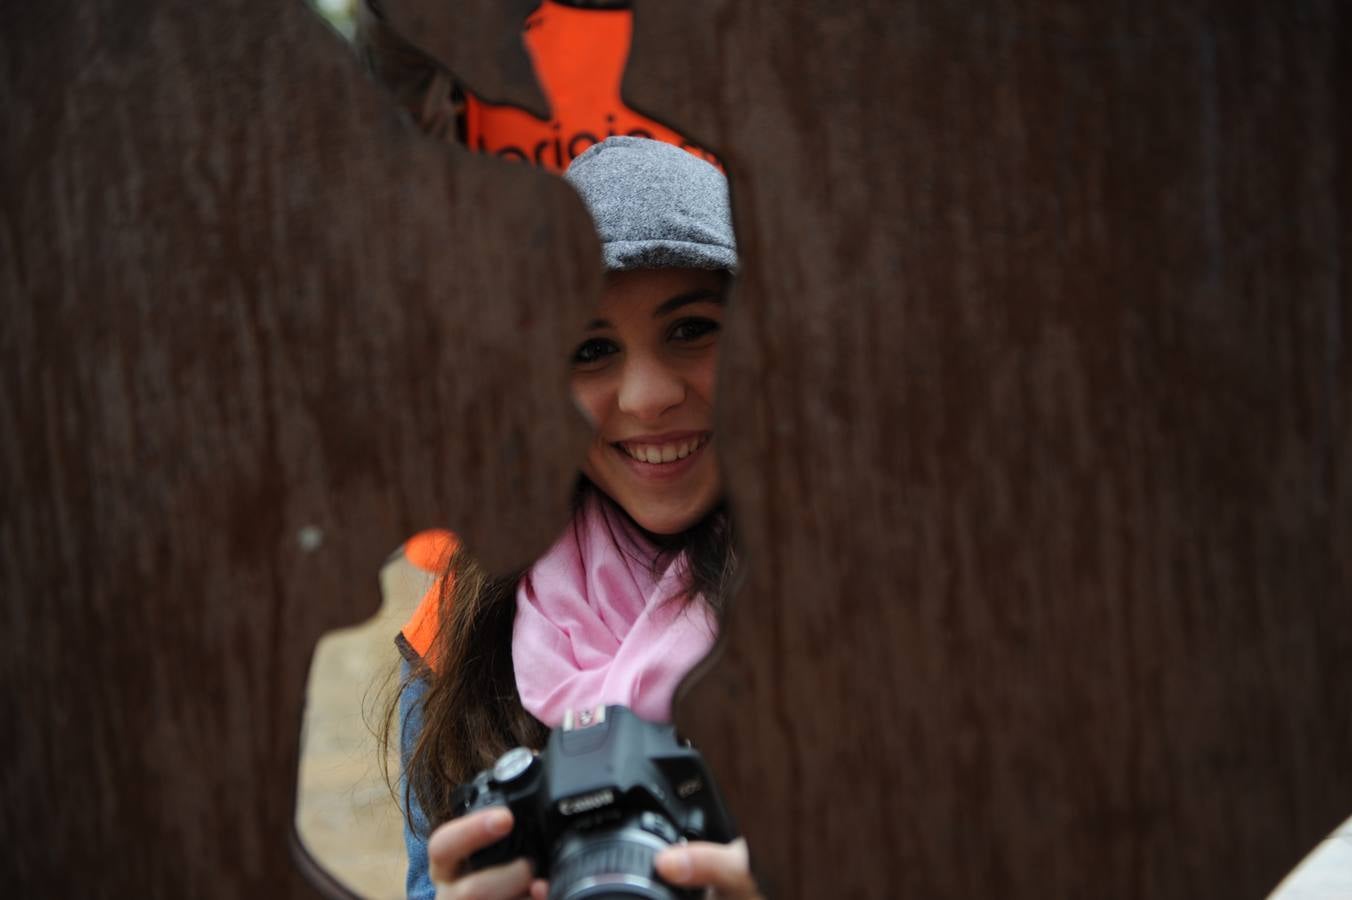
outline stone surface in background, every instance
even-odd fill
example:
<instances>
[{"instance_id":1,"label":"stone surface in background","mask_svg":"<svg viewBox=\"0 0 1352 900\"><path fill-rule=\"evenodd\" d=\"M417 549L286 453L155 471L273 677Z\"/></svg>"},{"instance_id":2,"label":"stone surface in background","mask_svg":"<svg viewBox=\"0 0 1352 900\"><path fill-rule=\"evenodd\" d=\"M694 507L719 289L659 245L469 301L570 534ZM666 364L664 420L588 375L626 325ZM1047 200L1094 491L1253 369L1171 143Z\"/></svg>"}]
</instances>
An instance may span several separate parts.
<instances>
[{"instance_id":1,"label":"stone surface in background","mask_svg":"<svg viewBox=\"0 0 1352 900\"><path fill-rule=\"evenodd\" d=\"M1314 850L1279 887L1268 900L1343 900L1352 896L1352 818L1349 818Z\"/></svg>"},{"instance_id":2,"label":"stone surface in background","mask_svg":"<svg viewBox=\"0 0 1352 900\"><path fill-rule=\"evenodd\" d=\"M364 898L402 898L405 868L401 813L380 769L375 732L397 684L399 655L392 640L430 583L431 577L397 555L381 572L382 606L377 615L359 626L330 633L318 643L308 683L296 815L297 829L306 848L341 881ZM390 777L397 777L397 756L391 754Z\"/></svg>"}]
</instances>

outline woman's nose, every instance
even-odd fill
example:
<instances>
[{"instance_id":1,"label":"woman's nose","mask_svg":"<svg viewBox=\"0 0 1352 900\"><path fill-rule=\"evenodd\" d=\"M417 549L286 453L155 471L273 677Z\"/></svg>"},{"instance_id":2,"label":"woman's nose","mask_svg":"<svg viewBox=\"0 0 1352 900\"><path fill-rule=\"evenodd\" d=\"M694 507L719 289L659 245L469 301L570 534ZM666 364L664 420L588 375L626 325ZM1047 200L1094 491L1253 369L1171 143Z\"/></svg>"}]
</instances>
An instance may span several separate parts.
<instances>
[{"instance_id":1,"label":"woman's nose","mask_svg":"<svg viewBox=\"0 0 1352 900\"><path fill-rule=\"evenodd\" d=\"M670 409L679 405L685 399L686 385L679 373L657 359L639 357L626 362L617 400L620 411L641 421L655 421Z\"/></svg>"}]
</instances>

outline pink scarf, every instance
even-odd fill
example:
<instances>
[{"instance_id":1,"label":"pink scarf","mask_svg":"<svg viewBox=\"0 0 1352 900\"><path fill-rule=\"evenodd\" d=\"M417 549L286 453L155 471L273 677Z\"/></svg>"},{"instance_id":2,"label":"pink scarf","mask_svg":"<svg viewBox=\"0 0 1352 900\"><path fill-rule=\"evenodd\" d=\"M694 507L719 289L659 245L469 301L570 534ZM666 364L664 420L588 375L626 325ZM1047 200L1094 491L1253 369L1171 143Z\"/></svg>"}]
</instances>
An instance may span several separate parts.
<instances>
[{"instance_id":1,"label":"pink scarf","mask_svg":"<svg viewBox=\"0 0 1352 900\"><path fill-rule=\"evenodd\" d=\"M669 722L674 691L685 674L711 650L716 632L715 618L701 599L690 602L677 598L685 556L677 556L655 578L651 565L657 550L622 513L594 495L588 496L561 538L543 555L519 583L512 646L517 685L525 709L548 726L557 727L568 710L584 711L601 704L624 704L649 721Z\"/></svg>"}]
</instances>

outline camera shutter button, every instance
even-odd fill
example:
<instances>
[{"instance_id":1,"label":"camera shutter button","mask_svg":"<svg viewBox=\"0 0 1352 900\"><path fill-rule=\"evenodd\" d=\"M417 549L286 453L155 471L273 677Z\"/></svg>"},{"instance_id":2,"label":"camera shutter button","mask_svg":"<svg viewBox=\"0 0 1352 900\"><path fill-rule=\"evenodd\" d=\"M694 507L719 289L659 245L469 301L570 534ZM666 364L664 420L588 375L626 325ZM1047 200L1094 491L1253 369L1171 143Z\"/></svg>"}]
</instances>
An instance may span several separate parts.
<instances>
[{"instance_id":1,"label":"camera shutter button","mask_svg":"<svg viewBox=\"0 0 1352 900\"><path fill-rule=\"evenodd\" d=\"M535 761L535 754L526 747L517 747L502 754L495 763L492 771L493 779L497 784L508 784L518 779L530 770Z\"/></svg>"}]
</instances>

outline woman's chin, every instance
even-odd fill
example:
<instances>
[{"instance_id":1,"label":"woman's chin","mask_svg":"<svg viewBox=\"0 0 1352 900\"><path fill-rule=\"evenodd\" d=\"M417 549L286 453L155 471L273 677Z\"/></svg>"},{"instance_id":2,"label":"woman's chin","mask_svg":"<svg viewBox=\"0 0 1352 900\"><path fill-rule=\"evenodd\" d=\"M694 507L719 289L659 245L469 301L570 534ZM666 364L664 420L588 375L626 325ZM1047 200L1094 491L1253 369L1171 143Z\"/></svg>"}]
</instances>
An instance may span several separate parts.
<instances>
[{"instance_id":1,"label":"woman's chin","mask_svg":"<svg viewBox=\"0 0 1352 900\"><path fill-rule=\"evenodd\" d=\"M631 512L631 517L642 528L651 534L666 536L679 534L687 530L698 522L703 516L688 516L684 517L668 516L634 516Z\"/></svg>"},{"instance_id":2,"label":"woman's chin","mask_svg":"<svg viewBox=\"0 0 1352 900\"><path fill-rule=\"evenodd\" d=\"M718 491L710 490L707 497L700 497L696 501L672 504L657 502L649 502L630 496L611 497L637 524L651 534L665 536L677 535L691 528L704 519L717 504Z\"/></svg>"}]
</instances>

